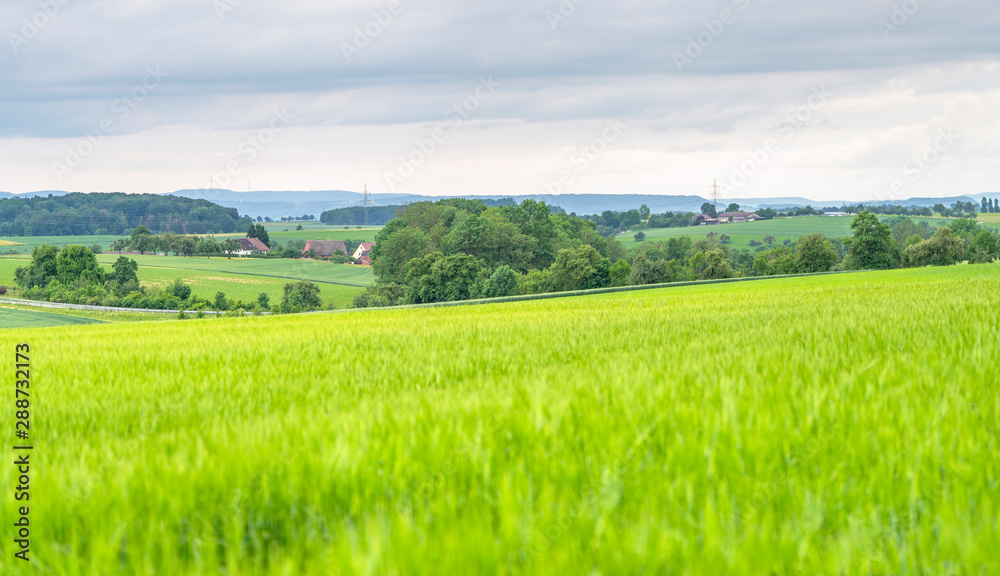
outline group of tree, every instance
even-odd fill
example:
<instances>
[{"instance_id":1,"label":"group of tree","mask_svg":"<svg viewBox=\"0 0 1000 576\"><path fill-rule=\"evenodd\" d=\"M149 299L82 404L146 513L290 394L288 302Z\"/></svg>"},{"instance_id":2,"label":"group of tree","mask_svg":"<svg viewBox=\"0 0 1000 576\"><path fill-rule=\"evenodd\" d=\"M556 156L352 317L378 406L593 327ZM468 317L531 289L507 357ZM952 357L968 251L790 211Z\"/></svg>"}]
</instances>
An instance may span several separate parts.
<instances>
[{"instance_id":1,"label":"group of tree","mask_svg":"<svg viewBox=\"0 0 1000 576\"><path fill-rule=\"evenodd\" d=\"M142 309L172 310L252 312L291 313L318 309L324 306L318 286L305 280L286 284L281 304L270 305L268 293L261 293L253 303L229 299L221 291L212 300L202 299L192 293L192 288L179 278L163 288L148 288L141 285L138 274L139 266L135 260L120 255L108 272L100 265L91 249L80 245L68 245L61 250L51 245L38 245L33 250L30 265L16 268L14 283L19 289L18 296L26 299L56 302Z\"/></svg>"},{"instance_id":2,"label":"group of tree","mask_svg":"<svg viewBox=\"0 0 1000 576\"><path fill-rule=\"evenodd\" d=\"M688 212L665 212L661 214L652 214L647 205L643 205L639 208L623 212L608 210L598 215L584 216L585 219L595 224L599 233L606 238L613 237L619 233L638 228L664 228L689 226L695 214Z\"/></svg>"},{"instance_id":3,"label":"group of tree","mask_svg":"<svg viewBox=\"0 0 1000 576\"><path fill-rule=\"evenodd\" d=\"M948 225L932 229L926 223L916 224L906 218L893 222L881 221L872 213L865 211L858 215L852 223L853 235L844 240L849 249L844 264L844 269L888 269L906 267L950 265L965 261L972 263L988 263L1000 258L1000 239L996 232L982 227L973 219L957 219Z\"/></svg>"},{"instance_id":4,"label":"group of tree","mask_svg":"<svg viewBox=\"0 0 1000 576\"><path fill-rule=\"evenodd\" d=\"M237 210L223 207L205 200L198 200L181 197L144 194L103 193L74 193L61 196L56 196L0 199L0 236L59 236L82 235L119 235L140 225L153 231L186 234L228 233L245 229L250 222L250 217L240 217Z\"/></svg>"},{"instance_id":5,"label":"group of tree","mask_svg":"<svg viewBox=\"0 0 1000 576\"><path fill-rule=\"evenodd\" d=\"M923 206L907 206L887 204L866 206L862 203L857 205L846 205L839 210L848 214L855 215L867 211L873 214L882 215L924 217L929 217L933 216L934 212L931 208Z\"/></svg>"},{"instance_id":6,"label":"group of tree","mask_svg":"<svg viewBox=\"0 0 1000 576\"><path fill-rule=\"evenodd\" d=\"M1000 213L1000 204L996 198L990 199L983 197L981 201L981 213Z\"/></svg>"},{"instance_id":7,"label":"group of tree","mask_svg":"<svg viewBox=\"0 0 1000 576\"><path fill-rule=\"evenodd\" d=\"M952 204L950 208L945 206L941 203L934 204L933 211L943 217L950 218L950 217L975 219L977 216L977 205L972 202L959 201Z\"/></svg>"},{"instance_id":8,"label":"group of tree","mask_svg":"<svg viewBox=\"0 0 1000 576\"><path fill-rule=\"evenodd\" d=\"M375 284L355 300L358 307L457 300L486 296L507 296L520 290L542 273L554 276L551 285L575 289L581 286L596 287L606 284L612 263L625 258L625 250L620 244L599 234L595 223L561 212L555 212L543 202L526 200L519 205L486 206L483 201L454 198L431 202L421 202L407 205L378 234L372 255Z\"/></svg>"}]
</instances>

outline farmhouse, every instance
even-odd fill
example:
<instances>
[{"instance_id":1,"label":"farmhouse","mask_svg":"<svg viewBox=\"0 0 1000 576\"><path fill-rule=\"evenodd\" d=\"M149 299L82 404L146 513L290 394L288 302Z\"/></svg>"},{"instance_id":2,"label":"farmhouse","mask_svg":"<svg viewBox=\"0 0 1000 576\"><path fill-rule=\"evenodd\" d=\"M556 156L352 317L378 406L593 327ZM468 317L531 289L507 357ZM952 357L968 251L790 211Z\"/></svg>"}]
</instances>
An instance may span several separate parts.
<instances>
[{"instance_id":1,"label":"farmhouse","mask_svg":"<svg viewBox=\"0 0 1000 576\"><path fill-rule=\"evenodd\" d=\"M307 257L311 249L317 258L324 259L329 259L336 252L342 252L346 257L348 254L345 242L341 240L311 240L306 242L305 246L302 252L302 257Z\"/></svg>"},{"instance_id":2,"label":"farmhouse","mask_svg":"<svg viewBox=\"0 0 1000 576\"><path fill-rule=\"evenodd\" d=\"M363 265L371 266L372 263L371 258L371 251L375 245L374 243L361 243L355 251L352 257Z\"/></svg>"},{"instance_id":3,"label":"farmhouse","mask_svg":"<svg viewBox=\"0 0 1000 576\"><path fill-rule=\"evenodd\" d=\"M735 223L742 222L763 220L764 219L754 212L726 212L718 215L718 219L720 223Z\"/></svg>"},{"instance_id":4,"label":"farmhouse","mask_svg":"<svg viewBox=\"0 0 1000 576\"><path fill-rule=\"evenodd\" d=\"M237 241L240 245L240 250L234 253L239 256L246 256L251 254L266 253L271 250L258 238L238 238Z\"/></svg>"},{"instance_id":5,"label":"farmhouse","mask_svg":"<svg viewBox=\"0 0 1000 576\"><path fill-rule=\"evenodd\" d=\"M701 214L696 217L697 224L701 226L710 225L716 225L720 223L720 219L711 217L705 214Z\"/></svg>"}]
</instances>

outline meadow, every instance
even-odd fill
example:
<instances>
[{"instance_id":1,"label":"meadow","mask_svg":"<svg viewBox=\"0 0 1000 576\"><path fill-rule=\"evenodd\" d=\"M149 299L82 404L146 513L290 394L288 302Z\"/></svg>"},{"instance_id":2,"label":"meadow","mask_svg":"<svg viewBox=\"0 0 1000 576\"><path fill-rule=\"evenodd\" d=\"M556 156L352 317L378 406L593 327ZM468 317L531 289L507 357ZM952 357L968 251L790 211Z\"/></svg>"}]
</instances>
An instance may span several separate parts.
<instances>
[{"instance_id":1,"label":"meadow","mask_svg":"<svg viewBox=\"0 0 1000 576\"><path fill-rule=\"evenodd\" d=\"M100 321L86 318L42 311L11 308L0 306L0 330L9 329L16 329L70 325L93 324Z\"/></svg>"},{"instance_id":2,"label":"meadow","mask_svg":"<svg viewBox=\"0 0 1000 576\"><path fill-rule=\"evenodd\" d=\"M192 293L203 299L213 299L218 291L224 292L228 298L242 300L248 303L255 301L261 292L267 293L272 303L278 303L282 297L284 284L301 279L317 282L323 302L341 309L349 306L355 296L363 291L363 287L373 280L370 267L331 264L327 262L279 259L248 259L217 257L129 256L140 264L138 275L141 283L148 288L162 288L179 278L192 287ZM29 256L0 256L0 285L12 286L16 268L30 264ZM98 260L109 273L117 255L103 254L98 256Z\"/></svg>"},{"instance_id":3,"label":"meadow","mask_svg":"<svg viewBox=\"0 0 1000 576\"><path fill-rule=\"evenodd\" d=\"M1000 447L996 430L1000 409L996 368L1000 362L1000 264L775 279L501 304L1 331L0 350L27 341L32 349L32 475L31 566L12 559L8 544L0 561L3 574L728 574L996 574L1000 544ZM1 475L3 541L12 540L15 475L11 469Z\"/></svg>"},{"instance_id":4,"label":"meadow","mask_svg":"<svg viewBox=\"0 0 1000 576\"><path fill-rule=\"evenodd\" d=\"M644 241L664 241L670 237L689 236L694 240L703 239L708 233L725 234L731 236L731 247L739 249L751 249L750 240L761 242L765 236L772 236L776 239L773 245L779 246L787 239L794 241L805 234L822 233L831 238L838 238L852 235L850 227L854 217L804 216L806 217L782 218L762 221L726 224L710 226L650 229L641 230L646 236ZM640 243L634 240L635 230L617 236L618 241L627 248L637 247ZM951 221L943 218L910 218L915 222L927 221L931 226L946 225Z\"/></svg>"},{"instance_id":5,"label":"meadow","mask_svg":"<svg viewBox=\"0 0 1000 576\"><path fill-rule=\"evenodd\" d=\"M362 228L352 227L348 229L324 224L310 223L302 223L303 231L295 230L300 223L284 223L276 224L272 223L264 225L270 239L279 242L284 245L292 240L304 242L310 240L359 240L367 242L373 242L381 227L372 227ZM244 236L242 234L219 234L216 238L237 237Z\"/></svg>"}]
</instances>

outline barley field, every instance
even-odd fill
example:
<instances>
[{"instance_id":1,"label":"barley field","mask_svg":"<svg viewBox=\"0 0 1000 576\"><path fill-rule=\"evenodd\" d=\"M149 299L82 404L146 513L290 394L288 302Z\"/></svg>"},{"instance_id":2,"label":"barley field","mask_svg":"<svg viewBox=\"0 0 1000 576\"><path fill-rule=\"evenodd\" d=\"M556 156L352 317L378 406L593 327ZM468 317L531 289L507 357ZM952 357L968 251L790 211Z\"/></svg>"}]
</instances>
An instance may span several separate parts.
<instances>
[{"instance_id":1,"label":"barley field","mask_svg":"<svg viewBox=\"0 0 1000 576\"><path fill-rule=\"evenodd\" d=\"M476 306L360 311L293 316L119 324L0 331L0 346L12 369L15 344L31 345L32 485L31 564L12 558L15 470L0 474L4 574L340 574L749 574L1000 574L1000 448L998 444L1000 340L1000 264L778 279Z\"/></svg>"}]
</instances>

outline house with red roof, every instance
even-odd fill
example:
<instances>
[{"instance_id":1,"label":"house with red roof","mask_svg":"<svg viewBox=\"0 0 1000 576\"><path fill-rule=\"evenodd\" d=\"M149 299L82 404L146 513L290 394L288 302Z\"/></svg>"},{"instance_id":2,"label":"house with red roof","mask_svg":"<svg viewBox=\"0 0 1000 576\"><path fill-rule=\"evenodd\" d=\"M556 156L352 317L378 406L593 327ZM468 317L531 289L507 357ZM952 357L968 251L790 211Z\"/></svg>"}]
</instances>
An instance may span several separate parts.
<instances>
[{"instance_id":1,"label":"house with red roof","mask_svg":"<svg viewBox=\"0 0 1000 576\"><path fill-rule=\"evenodd\" d=\"M240 245L240 249L233 254L240 256L245 256L253 254L265 254L271 250L258 238L238 238L237 241Z\"/></svg>"}]
</instances>

